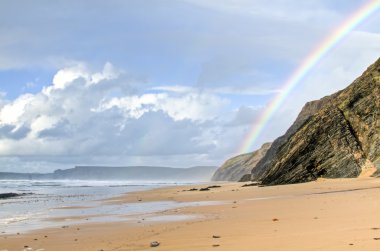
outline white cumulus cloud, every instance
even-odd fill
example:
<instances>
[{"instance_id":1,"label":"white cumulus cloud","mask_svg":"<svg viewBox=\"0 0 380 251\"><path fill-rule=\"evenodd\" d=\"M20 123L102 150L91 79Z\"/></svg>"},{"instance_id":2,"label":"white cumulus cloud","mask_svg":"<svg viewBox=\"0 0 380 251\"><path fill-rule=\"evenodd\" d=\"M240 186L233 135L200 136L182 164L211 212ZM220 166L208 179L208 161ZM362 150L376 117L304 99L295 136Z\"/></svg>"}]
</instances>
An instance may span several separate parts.
<instances>
[{"instance_id":1,"label":"white cumulus cloud","mask_svg":"<svg viewBox=\"0 0 380 251\"><path fill-rule=\"evenodd\" d=\"M233 148L235 143L230 144L221 138L231 134L231 121L235 119L237 111L225 112L230 102L224 97L220 97L217 93L201 91L189 87L186 92L152 89L142 84L137 94L133 79L122 71L117 70L111 63L106 63L101 71L93 71L87 64L81 63L57 71L50 85L44 86L41 91L34 94L24 94L12 100L1 99L0 114L0 155L2 159L12 156L11 160L34 162L39 167L48 163L60 168L63 164L93 163L103 156L101 164L130 165L140 163L137 156L144 156L152 162L147 164L162 163L162 156L167 156L171 161L166 164L178 166L181 161L185 161L182 166L193 165L196 158L204 164L210 164L211 159L207 159L205 155L220 156ZM242 136L245 130L239 129L234 134ZM236 126L247 126L243 119L241 124L234 122ZM30 167L30 163L24 167Z\"/></svg>"}]
</instances>

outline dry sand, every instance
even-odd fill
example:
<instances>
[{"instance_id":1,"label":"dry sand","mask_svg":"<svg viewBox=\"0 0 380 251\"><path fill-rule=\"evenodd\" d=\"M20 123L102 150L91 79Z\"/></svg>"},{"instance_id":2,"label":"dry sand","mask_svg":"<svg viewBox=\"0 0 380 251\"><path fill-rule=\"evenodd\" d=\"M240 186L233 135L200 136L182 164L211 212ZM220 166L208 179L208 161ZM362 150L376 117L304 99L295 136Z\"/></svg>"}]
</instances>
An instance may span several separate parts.
<instances>
[{"instance_id":1,"label":"dry sand","mask_svg":"<svg viewBox=\"0 0 380 251\"><path fill-rule=\"evenodd\" d=\"M131 193L121 198L114 198L105 203L121 203L136 202L143 203L148 201L169 200L181 202L204 201L223 201L223 204L176 209L158 213L154 216L177 215L191 215L199 217L192 220L170 222L154 222L146 220L153 215L136 215L133 222L93 224L42 230L20 235L0 235L0 250L16 251L29 249L42 251L81 250L190 250L290 250L380 250L380 179L363 178L357 179L323 180L303 184L266 187L241 187L243 183L222 183L220 188L213 188L208 191L185 191L193 186L163 188L145 192ZM154 248L149 247L152 241L159 241L161 246ZM206 185L194 186L200 188Z\"/></svg>"}]
</instances>

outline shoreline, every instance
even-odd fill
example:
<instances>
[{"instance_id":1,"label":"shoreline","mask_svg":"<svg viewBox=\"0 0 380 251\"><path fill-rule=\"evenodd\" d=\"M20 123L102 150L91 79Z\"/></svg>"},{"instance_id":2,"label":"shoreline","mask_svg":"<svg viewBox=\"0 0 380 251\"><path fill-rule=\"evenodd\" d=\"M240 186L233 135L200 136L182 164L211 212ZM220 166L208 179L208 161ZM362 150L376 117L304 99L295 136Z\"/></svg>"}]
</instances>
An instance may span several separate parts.
<instances>
[{"instance_id":1,"label":"shoreline","mask_svg":"<svg viewBox=\"0 0 380 251\"><path fill-rule=\"evenodd\" d=\"M157 241L161 243L157 250L323 250L378 250L380 246L380 201L378 197L380 190L380 179L372 178L353 179L321 180L314 182L288 185L261 187L254 186L242 187L243 183L214 182L207 184L163 187L150 190L129 193L125 195L104 200L104 204L117 205L133 203L141 203L169 201L175 203L185 203L183 207L175 208L152 213L135 214L119 221L73 225L63 227L38 230L23 234L8 235L1 232L0 239L0 250L14 251L27 249L44 251L77 250L150 250L150 242ZM213 185L220 186L204 191L191 191L192 187L198 189Z\"/></svg>"}]
</instances>

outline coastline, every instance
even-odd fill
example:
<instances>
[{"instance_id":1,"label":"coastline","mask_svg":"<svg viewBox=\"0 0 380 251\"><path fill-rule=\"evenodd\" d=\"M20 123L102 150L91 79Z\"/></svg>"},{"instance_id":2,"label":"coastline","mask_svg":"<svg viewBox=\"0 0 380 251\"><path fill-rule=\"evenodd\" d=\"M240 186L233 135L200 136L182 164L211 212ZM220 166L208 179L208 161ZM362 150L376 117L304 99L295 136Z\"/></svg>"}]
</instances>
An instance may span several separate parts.
<instances>
[{"instance_id":1,"label":"coastline","mask_svg":"<svg viewBox=\"0 0 380 251\"><path fill-rule=\"evenodd\" d=\"M43 251L77 250L81 251L94 250L149 250L151 241L160 241L160 246L152 249L165 250L336 250L380 250L380 202L379 198L380 188L380 179L372 178L321 180L314 182L290 185L262 187L252 186L242 187L243 183L216 183L165 187L146 191L132 192L122 196L106 199L104 203L113 205L133 203L142 203L168 201L175 203L185 203L185 207L170 209L154 213L135 214L126 221L96 223L65 226L65 219L59 219L63 227L38 230L26 233L8 235L1 232L0 239L0 250L16 251L21 250L38 250ZM205 191L188 191L193 188L203 188L212 185L222 186Z\"/></svg>"}]
</instances>

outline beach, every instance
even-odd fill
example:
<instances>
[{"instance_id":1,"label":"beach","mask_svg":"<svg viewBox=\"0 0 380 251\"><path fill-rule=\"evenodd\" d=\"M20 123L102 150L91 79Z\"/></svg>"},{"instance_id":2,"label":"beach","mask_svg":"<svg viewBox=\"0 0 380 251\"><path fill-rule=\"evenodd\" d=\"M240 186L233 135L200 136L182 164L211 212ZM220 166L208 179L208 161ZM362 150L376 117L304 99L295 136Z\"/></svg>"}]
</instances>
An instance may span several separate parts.
<instances>
[{"instance_id":1,"label":"beach","mask_svg":"<svg viewBox=\"0 0 380 251\"><path fill-rule=\"evenodd\" d=\"M18 233L0 233L0 250L16 251L21 250L50 250L54 251L67 250L184 250L380 250L380 179L370 178L355 179L319 180L314 182L290 185L261 187L262 186L242 186L250 183L213 183L207 184L163 187L149 190L131 192L124 195L102 200L102 205L130 205L139 204L147 206L156 202L169 202L178 205L153 212L147 210L127 216L125 220L121 217L117 220L76 224L67 224L70 219L61 218L49 219L58 222L59 226ZM150 247L153 241L159 242L159 247ZM86 219L87 215L78 215L78 218ZM203 192L198 189L211 187Z\"/></svg>"}]
</instances>

